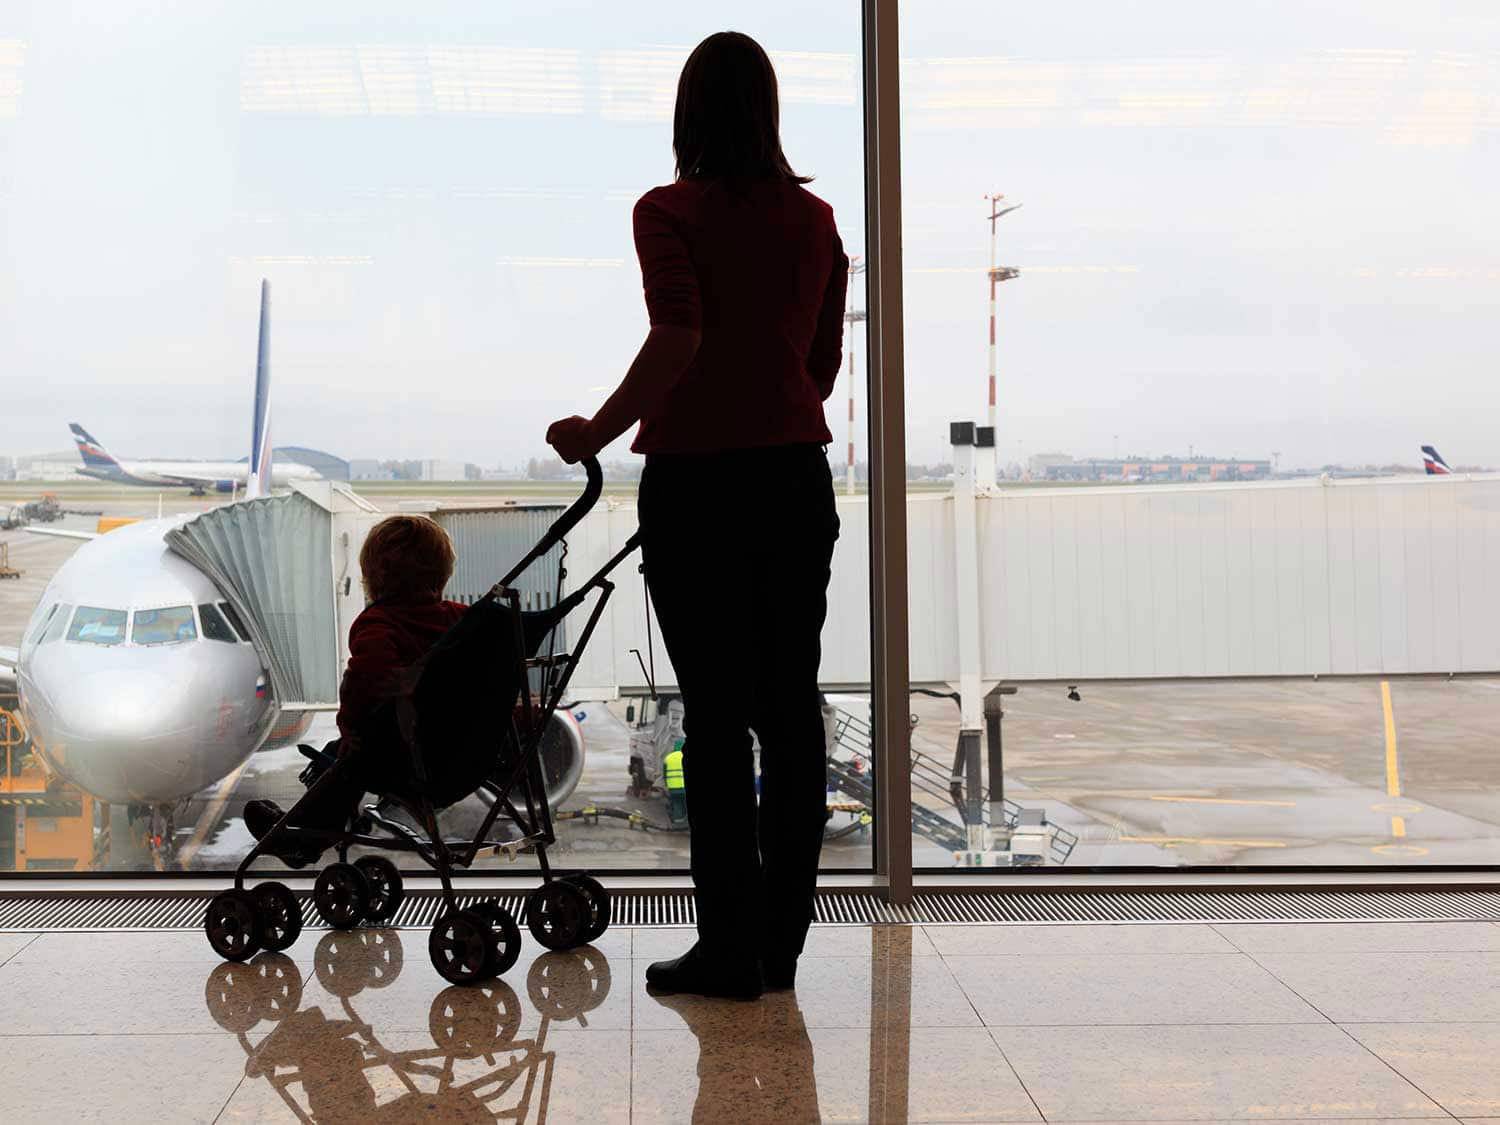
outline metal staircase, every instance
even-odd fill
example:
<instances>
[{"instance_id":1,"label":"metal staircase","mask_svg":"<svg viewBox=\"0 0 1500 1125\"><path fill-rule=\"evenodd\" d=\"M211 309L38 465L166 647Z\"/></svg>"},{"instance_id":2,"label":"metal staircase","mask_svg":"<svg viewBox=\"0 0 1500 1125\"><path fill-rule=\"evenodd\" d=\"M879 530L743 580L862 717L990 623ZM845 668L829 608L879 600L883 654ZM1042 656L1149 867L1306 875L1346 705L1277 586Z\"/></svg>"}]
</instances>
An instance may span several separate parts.
<instances>
[{"instance_id":1,"label":"metal staircase","mask_svg":"<svg viewBox=\"0 0 1500 1125\"><path fill-rule=\"evenodd\" d=\"M948 850L958 852L968 847L962 778L957 778L936 759L913 748L911 752L911 781L914 797L919 793L953 809L958 821L917 799L912 804L913 831ZM841 708L835 708L834 751L828 763L829 785L868 809L874 806L874 790L871 729L869 722ZM1078 835L1043 819L1042 823L1049 831L1049 859L1052 865L1065 864L1078 842ZM1021 822L1023 807L1008 798L1003 800L1005 828L1014 829ZM981 809L990 808L987 789L980 793Z\"/></svg>"}]
</instances>

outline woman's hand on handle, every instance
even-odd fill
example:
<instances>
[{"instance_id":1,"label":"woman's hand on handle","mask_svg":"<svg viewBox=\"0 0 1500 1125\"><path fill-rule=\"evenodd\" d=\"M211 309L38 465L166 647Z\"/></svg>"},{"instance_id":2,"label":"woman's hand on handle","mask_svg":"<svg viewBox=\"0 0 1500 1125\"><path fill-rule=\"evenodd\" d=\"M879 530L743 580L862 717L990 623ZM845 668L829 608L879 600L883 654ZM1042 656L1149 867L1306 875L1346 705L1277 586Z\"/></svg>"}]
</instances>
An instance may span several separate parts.
<instances>
[{"instance_id":1,"label":"woman's hand on handle","mask_svg":"<svg viewBox=\"0 0 1500 1125\"><path fill-rule=\"evenodd\" d=\"M573 464L599 453L604 443L599 440L591 420L575 415L554 422L547 431L546 441L565 463Z\"/></svg>"}]
</instances>

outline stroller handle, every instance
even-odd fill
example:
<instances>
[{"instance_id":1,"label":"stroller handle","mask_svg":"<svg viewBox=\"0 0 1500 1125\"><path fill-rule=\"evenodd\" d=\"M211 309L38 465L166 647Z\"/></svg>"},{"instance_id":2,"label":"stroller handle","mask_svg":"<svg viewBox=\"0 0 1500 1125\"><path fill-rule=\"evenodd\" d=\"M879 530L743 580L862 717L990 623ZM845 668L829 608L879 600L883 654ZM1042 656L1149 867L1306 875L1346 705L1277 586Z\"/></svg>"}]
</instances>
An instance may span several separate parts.
<instances>
[{"instance_id":1,"label":"stroller handle","mask_svg":"<svg viewBox=\"0 0 1500 1125\"><path fill-rule=\"evenodd\" d=\"M584 492L574 501L525 556L500 580L499 585L508 586L533 562L542 556L565 537L595 505L602 493L603 475L597 457L591 456L581 460L587 476Z\"/></svg>"}]
</instances>

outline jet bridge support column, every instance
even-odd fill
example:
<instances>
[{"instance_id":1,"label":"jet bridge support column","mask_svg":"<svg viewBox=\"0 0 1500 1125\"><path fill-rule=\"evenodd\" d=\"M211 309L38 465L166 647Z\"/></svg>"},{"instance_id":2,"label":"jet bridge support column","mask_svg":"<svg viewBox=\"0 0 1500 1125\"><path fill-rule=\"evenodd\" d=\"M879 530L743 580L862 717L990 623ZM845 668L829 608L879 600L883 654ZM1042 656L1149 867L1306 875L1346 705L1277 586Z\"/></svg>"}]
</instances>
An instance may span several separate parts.
<instances>
[{"instance_id":1,"label":"jet bridge support column","mask_svg":"<svg viewBox=\"0 0 1500 1125\"><path fill-rule=\"evenodd\" d=\"M989 788L989 808L991 832L991 850L1001 850L1008 846L1007 818L1005 812L1002 721L1004 714L1001 697L1016 694L1016 686L998 684L984 696L983 707L988 758Z\"/></svg>"},{"instance_id":2,"label":"jet bridge support column","mask_svg":"<svg viewBox=\"0 0 1500 1125\"><path fill-rule=\"evenodd\" d=\"M972 422L957 422L950 425L950 439L953 447L955 563L960 705L959 761L955 763L954 775L963 774L967 792L965 805L968 851L973 856L986 850L981 791L981 662L976 480L976 428Z\"/></svg>"}]
</instances>

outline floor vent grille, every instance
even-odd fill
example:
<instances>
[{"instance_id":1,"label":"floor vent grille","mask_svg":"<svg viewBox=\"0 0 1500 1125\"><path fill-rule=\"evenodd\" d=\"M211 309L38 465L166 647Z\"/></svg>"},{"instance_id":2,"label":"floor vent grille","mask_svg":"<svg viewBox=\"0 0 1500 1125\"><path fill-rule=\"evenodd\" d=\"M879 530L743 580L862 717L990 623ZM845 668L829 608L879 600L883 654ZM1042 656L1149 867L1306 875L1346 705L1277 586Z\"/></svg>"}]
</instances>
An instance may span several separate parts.
<instances>
[{"instance_id":1,"label":"floor vent grille","mask_svg":"<svg viewBox=\"0 0 1500 1125\"><path fill-rule=\"evenodd\" d=\"M1017 890L921 893L910 907L893 907L873 892L828 890L818 896L816 922L823 925L1175 923L1210 922L1445 921L1500 921L1500 889L1409 891L1170 891ZM199 928L209 894L161 892L104 893L0 893L0 931L81 930L174 930ZM694 901L689 891L617 893L613 905L614 925L648 927L692 926L695 920ZM409 893L392 922L397 927L428 928L436 918L442 901L438 893L425 891ZM522 919L525 894L504 891L485 895L465 893L458 896L461 907L491 897ZM322 926L306 894L300 894L308 927Z\"/></svg>"}]
</instances>

